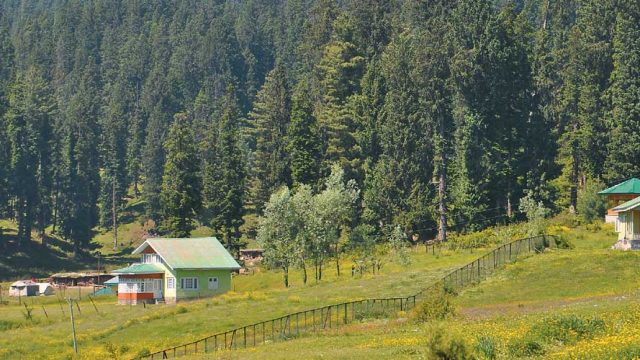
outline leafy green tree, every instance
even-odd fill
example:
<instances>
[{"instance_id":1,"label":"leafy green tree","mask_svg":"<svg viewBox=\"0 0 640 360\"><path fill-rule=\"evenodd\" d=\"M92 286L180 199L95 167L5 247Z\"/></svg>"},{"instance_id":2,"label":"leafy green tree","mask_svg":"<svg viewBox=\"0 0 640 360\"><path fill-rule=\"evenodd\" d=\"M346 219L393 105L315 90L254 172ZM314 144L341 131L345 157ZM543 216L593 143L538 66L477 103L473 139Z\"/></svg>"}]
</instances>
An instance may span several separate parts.
<instances>
[{"instance_id":1,"label":"leafy green tree","mask_svg":"<svg viewBox=\"0 0 640 360\"><path fill-rule=\"evenodd\" d=\"M308 280L307 263L308 259L312 257L316 238L314 233L317 223L313 208L313 193L310 186L303 184L296 188L291 200L295 217L291 221L291 225L296 227L296 240L299 250L299 264L303 272L303 284L306 285Z\"/></svg>"},{"instance_id":2,"label":"leafy green tree","mask_svg":"<svg viewBox=\"0 0 640 360\"><path fill-rule=\"evenodd\" d=\"M184 114L176 114L174 121L170 128L164 145L166 156L160 201L162 209L161 231L173 237L188 237L193 229L196 216L202 205L202 181L200 177L200 161L197 155L197 151L192 132Z\"/></svg>"},{"instance_id":3,"label":"leafy green tree","mask_svg":"<svg viewBox=\"0 0 640 360\"><path fill-rule=\"evenodd\" d=\"M396 259L399 264L403 266L407 266L411 264L410 252L407 246L407 236L402 230L400 226L396 225L397 226L393 227L389 235L389 244L392 253Z\"/></svg>"},{"instance_id":4,"label":"leafy green tree","mask_svg":"<svg viewBox=\"0 0 640 360\"><path fill-rule=\"evenodd\" d=\"M601 220L606 213L607 205L605 199L597 193L606 187L603 182L598 180L589 180L581 191L578 197L577 208L578 213L587 223L591 223L597 220Z\"/></svg>"},{"instance_id":5,"label":"leafy green tree","mask_svg":"<svg viewBox=\"0 0 640 360\"><path fill-rule=\"evenodd\" d=\"M303 250L296 239L299 229L297 226L296 216L292 202L292 197L289 189L285 187L273 194L265 207L264 214L261 218L257 234L257 240L264 249L265 262L283 270L283 278L285 287L289 287L289 269L295 265L300 259L300 255Z\"/></svg>"},{"instance_id":6,"label":"leafy green tree","mask_svg":"<svg viewBox=\"0 0 640 360\"><path fill-rule=\"evenodd\" d=\"M345 228L350 225L354 215L355 205L359 197L359 190L354 180L344 181L344 171L339 165L335 164L331 168L331 173L325 182L325 189L313 197L313 212L311 215L314 219L308 219L312 224L316 244L313 248L312 255L316 264L317 270L317 275L316 280L321 280L323 263L327 254L333 254L335 261L337 274L340 275L339 258L340 258L342 233Z\"/></svg>"},{"instance_id":7,"label":"leafy green tree","mask_svg":"<svg viewBox=\"0 0 640 360\"><path fill-rule=\"evenodd\" d=\"M526 215L526 219L528 220L527 229L528 236L536 236L544 233L545 227L544 220L549 213L549 209L547 209L541 201L536 201L532 191L519 200L519 211Z\"/></svg>"}]
</instances>

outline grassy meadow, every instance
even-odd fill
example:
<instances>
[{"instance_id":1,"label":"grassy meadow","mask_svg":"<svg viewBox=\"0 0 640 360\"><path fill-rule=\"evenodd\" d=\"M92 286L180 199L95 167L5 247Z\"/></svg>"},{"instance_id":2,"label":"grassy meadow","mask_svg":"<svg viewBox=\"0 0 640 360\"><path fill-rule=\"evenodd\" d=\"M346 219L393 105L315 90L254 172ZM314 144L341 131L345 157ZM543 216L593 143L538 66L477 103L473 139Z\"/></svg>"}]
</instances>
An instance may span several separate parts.
<instances>
[{"instance_id":1,"label":"grassy meadow","mask_svg":"<svg viewBox=\"0 0 640 360\"><path fill-rule=\"evenodd\" d=\"M273 343L250 349L217 353L216 358L229 359L334 359L435 358L453 354L459 358L509 359L514 358L611 358L633 358L640 354L636 344L640 338L640 303L637 290L640 267L640 253L609 250L616 236L608 226L569 227L556 222L547 231L565 237L574 245L571 250L554 249L539 255L530 255L506 266L489 279L450 298L456 311L445 318L422 322L416 320L418 310L398 313L398 317L355 323L322 333L304 334L291 341ZM323 280L316 284L311 275L309 284L303 286L301 271L295 270L291 275L292 287L283 288L281 272L256 268L251 275L239 275L234 278L232 291L222 296L181 303L177 305L118 306L114 296L95 297L95 308L84 294L79 303L81 312L76 314L80 355L73 356L68 305L60 299L61 295L27 300L27 309L12 298L8 305L0 305L0 358L66 358L93 359L132 358L139 354L185 343L214 333L304 309L361 298L408 295L424 287L452 269L470 261L489 249L440 250L434 255L420 247L411 252L412 264L404 268L389 258L385 259L380 273L351 276L352 261L346 255L341 263L342 275L337 277L334 263L327 263ZM78 297L70 291L67 296Z\"/></svg>"},{"instance_id":2,"label":"grassy meadow","mask_svg":"<svg viewBox=\"0 0 640 360\"><path fill-rule=\"evenodd\" d=\"M406 268L399 266L390 259L384 262L379 274L365 274L352 277L350 270L351 261L345 258L342 264L343 273L339 278L332 263L328 263L323 275L323 280L317 284L312 280L304 287L300 271L294 271L291 275L292 286L286 290L282 283L282 274L276 271L262 271L258 268L253 274L236 276L233 281L233 291L218 297L185 302L178 305L130 306L118 306L114 296L94 298L99 315L89 300L83 296L79 302L81 313L76 315L80 355L76 358L130 358L145 350L156 350L176 345L227 329L283 315L290 312L355 299L410 294L426 286L451 269L476 257L479 252L442 250L434 255L425 253L423 247L411 252L412 264ZM0 329L4 335L0 337L0 358L68 358L72 356L71 337L68 305L57 296L30 298L25 302L32 311L32 320L26 319L24 306L20 306L13 297L9 305L0 306ZM77 299L77 294L69 290L68 295Z\"/></svg>"},{"instance_id":3,"label":"grassy meadow","mask_svg":"<svg viewBox=\"0 0 640 360\"><path fill-rule=\"evenodd\" d=\"M569 239L575 247L570 250L553 250L509 264L490 279L451 298L455 311L444 319L423 322L415 321L416 312L399 313L397 318L350 325L318 335L310 333L292 341L271 344L251 349L222 352L218 359L360 359L421 359L453 358L466 359L511 359L515 358L566 359L640 359L640 254L636 252L621 252L608 249L616 239L610 227L596 228L592 227L570 228L554 224L549 230ZM189 358L206 358L202 356L193 356Z\"/></svg>"}]
</instances>

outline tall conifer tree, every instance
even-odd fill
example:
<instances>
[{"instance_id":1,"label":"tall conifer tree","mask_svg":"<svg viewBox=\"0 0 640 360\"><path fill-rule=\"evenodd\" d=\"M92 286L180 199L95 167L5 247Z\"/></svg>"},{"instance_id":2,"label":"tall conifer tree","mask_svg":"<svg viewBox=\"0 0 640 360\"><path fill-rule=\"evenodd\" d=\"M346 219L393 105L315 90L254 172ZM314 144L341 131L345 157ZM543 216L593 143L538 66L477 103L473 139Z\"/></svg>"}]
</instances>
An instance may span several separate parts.
<instances>
[{"instance_id":1,"label":"tall conifer tree","mask_svg":"<svg viewBox=\"0 0 640 360\"><path fill-rule=\"evenodd\" d=\"M164 165L164 174L162 180L162 189L160 195L160 203L162 211L161 231L171 237L188 237L194 228L194 221L202 205L202 181L200 177L200 163L193 134L185 114L180 113L175 116L174 121L170 128L164 147L166 155L166 161Z\"/></svg>"}]
</instances>

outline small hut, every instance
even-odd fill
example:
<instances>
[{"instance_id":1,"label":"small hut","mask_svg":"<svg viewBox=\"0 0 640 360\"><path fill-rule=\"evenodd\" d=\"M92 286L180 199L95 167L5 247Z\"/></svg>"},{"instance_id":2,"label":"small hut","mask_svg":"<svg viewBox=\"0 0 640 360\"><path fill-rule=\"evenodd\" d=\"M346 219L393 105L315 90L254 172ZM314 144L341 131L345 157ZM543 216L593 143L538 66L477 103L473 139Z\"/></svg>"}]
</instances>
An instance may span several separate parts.
<instances>
[{"instance_id":1,"label":"small hut","mask_svg":"<svg viewBox=\"0 0 640 360\"><path fill-rule=\"evenodd\" d=\"M10 285L9 296L19 297L22 296L37 296L39 293L39 284L34 282L30 280L23 280L14 282Z\"/></svg>"},{"instance_id":2,"label":"small hut","mask_svg":"<svg viewBox=\"0 0 640 360\"><path fill-rule=\"evenodd\" d=\"M62 285L69 286L81 286L102 285L104 281L110 278L111 276L107 274L95 272L72 272L68 273L57 273L50 276L50 281L58 286Z\"/></svg>"},{"instance_id":3,"label":"small hut","mask_svg":"<svg viewBox=\"0 0 640 360\"><path fill-rule=\"evenodd\" d=\"M38 283L39 288L38 293L41 296L46 296L53 295L54 291L54 289L52 285L48 283Z\"/></svg>"}]
</instances>

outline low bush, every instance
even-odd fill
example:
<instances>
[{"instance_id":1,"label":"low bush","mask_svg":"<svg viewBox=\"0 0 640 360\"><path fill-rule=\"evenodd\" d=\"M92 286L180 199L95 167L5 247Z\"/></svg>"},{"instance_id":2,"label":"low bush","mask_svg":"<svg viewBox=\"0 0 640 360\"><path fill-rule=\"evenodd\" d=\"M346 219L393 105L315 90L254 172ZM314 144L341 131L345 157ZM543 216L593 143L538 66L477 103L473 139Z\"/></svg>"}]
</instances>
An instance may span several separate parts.
<instances>
[{"instance_id":1,"label":"low bush","mask_svg":"<svg viewBox=\"0 0 640 360\"><path fill-rule=\"evenodd\" d=\"M466 249L487 247L488 246L495 242L495 234L493 229L484 229L486 230L464 234L453 234L449 237L448 241L448 245L453 249Z\"/></svg>"},{"instance_id":2,"label":"low bush","mask_svg":"<svg viewBox=\"0 0 640 360\"><path fill-rule=\"evenodd\" d=\"M461 338L453 336L445 336L445 332L441 329L434 332L434 334L428 342L428 349L433 359L460 360L475 359L473 352L465 342Z\"/></svg>"},{"instance_id":3,"label":"low bush","mask_svg":"<svg viewBox=\"0 0 640 360\"><path fill-rule=\"evenodd\" d=\"M443 288L427 295L425 299L418 304L413 310L410 317L416 322L422 323L434 320L442 320L450 317L455 314L455 308L452 301L453 294L445 288Z\"/></svg>"},{"instance_id":4,"label":"low bush","mask_svg":"<svg viewBox=\"0 0 640 360\"><path fill-rule=\"evenodd\" d=\"M510 357L526 357L543 355L545 351L543 343L539 340L533 337L527 336L527 337L515 339L510 342L507 347Z\"/></svg>"},{"instance_id":5,"label":"low bush","mask_svg":"<svg viewBox=\"0 0 640 360\"><path fill-rule=\"evenodd\" d=\"M587 319L574 315L560 315L546 318L532 328L531 331L537 337L547 342L553 342L565 344L573 344L578 341L586 339L590 339L599 334L605 331L605 321L596 317Z\"/></svg>"},{"instance_id":6,"label":"low bush","mask_svg":"<svg viewBox=\"0 0 640 360\"><path fill-rule=\"evenodd\" d=\"M556 248L561 249L572 249L575 247L573 243L571 243L566 235L564 235L558 234L553 237L555 245Z\"/></svg>"},{"instance_id":7,"label":"low bush","mask_svg":"<svg viewBox=\"0 0 640 360\"><path fill-rule=\"evenodd\" d=\"M0 320L0 331L2 331L20 328L22 325L21 323L17 322L10 321L6 320Z\"/></svg>"},{"instance_id":8,"label":"low bush","mask_svg":"<svg viewBox=\"0 0 640 360\"><path fill-rule=\"evenodd\" d=\"M481 354L482 358L491 360L496 359L497 355L497 347L496 342L494 338L490 336L479 336L477 339L476 349L477 353Z\"/></svg>"}]
</instances>

